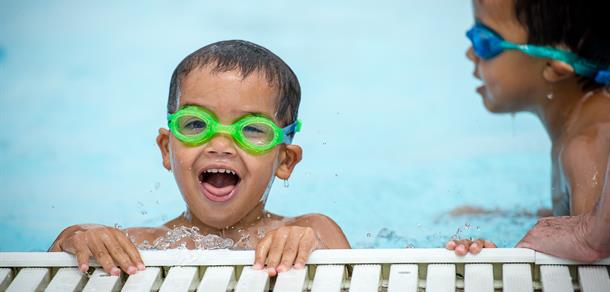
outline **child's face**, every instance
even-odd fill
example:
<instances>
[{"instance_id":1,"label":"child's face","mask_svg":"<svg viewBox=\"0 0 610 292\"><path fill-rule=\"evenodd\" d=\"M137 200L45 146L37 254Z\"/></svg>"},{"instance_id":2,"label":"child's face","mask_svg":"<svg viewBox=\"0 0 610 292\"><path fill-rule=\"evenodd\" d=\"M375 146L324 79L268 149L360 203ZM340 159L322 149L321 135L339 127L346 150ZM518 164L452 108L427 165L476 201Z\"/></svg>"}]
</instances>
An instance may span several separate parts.
<instances>
[{"instance_id":1,"label":"child's face","mask_svg":"<svg viewBox=\"0 0 610 292\"><path fill-rule=\"evenodd\" d=\"M239 148L230 136L220 133L204 144L197 146L186 146L166 129L161 129L157 141L162 151L164 167L173 171L178 186L187 204L191 214L204 224L217 228L223 228L234 225L254 210L261 200L274 175L287 180L294 167L301 157L301 148L296 145L279 145L268 152L258 155L253 155ZM179 107L186 105L195 105L203 107L215 113L220 123L227 125L231 124L239 118L250 113L262 114L273 119L275 123L282 127L274 117L278 92L276 88L270 85L263 74L254 72L244 79L238 71L211 73L208 67L194 70L182 79L180 90ZM224 170L231 170L235 175Z\"/></svg>"},{"instance_id":2,"label":"child's face","mask_svg":"<svg viewBox=\"0 0 610 292\"><path fill-rule=\"evenodd\" d=\"M484 82L483 86L477 88L477 92L482 95L486 108L492 112L507 112L530 111L551 89L542 76L546 63L544 59L535 58L513 50L505 51L493 59L485 60L478 58L470 47L467 52L467 56L475 65L474 76ZM473 0L475 18L501 35L505 40L520 44L526 44L528 36L526 29L519 23L515 15L513 0Z\"/></svg>"}]
</instances>

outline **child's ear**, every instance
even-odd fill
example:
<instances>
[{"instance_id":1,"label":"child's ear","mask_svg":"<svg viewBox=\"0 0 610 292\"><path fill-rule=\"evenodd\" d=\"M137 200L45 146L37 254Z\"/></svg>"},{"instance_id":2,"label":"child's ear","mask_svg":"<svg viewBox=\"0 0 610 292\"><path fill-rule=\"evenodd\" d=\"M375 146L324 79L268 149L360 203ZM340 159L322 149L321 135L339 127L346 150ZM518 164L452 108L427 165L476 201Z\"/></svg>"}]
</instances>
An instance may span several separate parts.
<instances>
[{"instance_id":1,"label":"child's ear","mask_svg":"<svg viewBox=\"0 0 610 292\"><path fill-rule=\"evenodd\" d=\"M574 72L574 68L570 65L564 62L555 60L550 60L552 61L548 62L544 69L543 74L544 79L548 82L553 83L567 79L575 76Z\"/></svg>"},{"instance_id":2,"label":"child's ear","mask_svg":"<svg viewBox=\"0 0 610 292\"><path fill-rule=\"evenodd\" d=\"M169 134L170 134L169 130L163 128L159 128L159 133L156 139L157 144L161 152L163 165L167 170L171 170L170 156L169 149Z\"/></svg>"},{"instance_id":3,"label":"child's ear","mask_svg":"<svg viewBox=\"0 0 610 292\"><path fill-rule=\"evenodd\" d=\"M276 176L281 179L286 180L289 178L297 163L299 163L302 158L302 149L299 145L289 144L284 146L280 151L280 162L278 167L276 171Z\"/></svg>"}]
</instances>

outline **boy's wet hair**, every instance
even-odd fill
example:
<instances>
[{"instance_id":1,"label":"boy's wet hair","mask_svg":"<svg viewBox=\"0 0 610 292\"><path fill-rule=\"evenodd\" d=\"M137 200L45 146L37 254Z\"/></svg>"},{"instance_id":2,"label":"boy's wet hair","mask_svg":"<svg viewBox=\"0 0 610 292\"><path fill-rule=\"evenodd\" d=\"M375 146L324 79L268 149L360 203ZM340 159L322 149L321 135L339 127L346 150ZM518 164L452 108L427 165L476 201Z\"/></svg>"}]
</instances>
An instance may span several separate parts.
<instances>
[{"instance_id":1,"label":"boy's wet hair","mask_svg":"<svg viewBox=\"0 0 610 292\"><path fill-rule=\"evenodd\" d=\"M241 40L228 40L214 43L201 48L189 55L180 62L172 74L167 107L168 113L175 113L178 109L178 100L180 93L180 83L187 74L196 69L211 66L211 72L216 73L236 70L240 72L243 79L253 72L259 72L265 76L270 85L274 86L278 91L276 106L276 119L285 126L295 121L297 117L301 94L299 82L295 74L283 60L266 48L250 42Z\"/></svg>"},{"instance_id":2,"label":"boy's wet hair","mask_svg":"<svg viewBox=\"0 0 610 292\"><path fill-rule=\"evenodd\" d=\"M521 24L526 27L528 34L528 43L539 45L557 46L562 45L567 46L571 51L584 58L610 68L610 26L608 19L607 1L597 0L515 0L515 9L516 15ZM585 90L595 89L602 86L590 78L583 78L581 80Z\"/></svg>"}]
</instances>

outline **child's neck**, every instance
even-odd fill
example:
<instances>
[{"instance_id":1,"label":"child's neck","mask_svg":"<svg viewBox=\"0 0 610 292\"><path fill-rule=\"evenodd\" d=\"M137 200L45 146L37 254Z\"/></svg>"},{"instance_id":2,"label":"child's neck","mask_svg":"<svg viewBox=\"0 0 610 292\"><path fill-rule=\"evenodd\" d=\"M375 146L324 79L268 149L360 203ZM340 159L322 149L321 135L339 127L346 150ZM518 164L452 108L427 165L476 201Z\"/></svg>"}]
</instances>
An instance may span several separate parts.
<instances>
[{"instance_id":1,"label":"child's neck","mask_svg":"<svg viewBox=\"0 0 610 292\"><path fill-rule=\"evenodd\" d=\"M539 118L543 124L553 144L558 141L561 137L570 127L578 115L582 105L586 99L592 95L599 94L599 92L588 93L583 91L581 86L578 82L576 78L557 83L549 90L550 98L546 97L541 98L541 102L532 110Z\"/></svg>"}]
</instances>

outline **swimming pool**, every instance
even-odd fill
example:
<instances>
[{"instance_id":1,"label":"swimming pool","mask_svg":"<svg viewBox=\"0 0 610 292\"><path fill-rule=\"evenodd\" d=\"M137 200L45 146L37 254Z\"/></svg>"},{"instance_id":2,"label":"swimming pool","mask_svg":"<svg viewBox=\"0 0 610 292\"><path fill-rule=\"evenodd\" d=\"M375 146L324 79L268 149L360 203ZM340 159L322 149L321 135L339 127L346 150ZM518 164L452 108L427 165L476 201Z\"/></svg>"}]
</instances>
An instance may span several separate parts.
<instances>
[{"instance_id":1,"label":"swimming pool","mask_svg":"<svg viewBox=\"0 0 610 292\"><path fill-rule=\"evenodd\" d=\"M6 129L0 132L0 251L45 250L63 227L77 223L93 222L121 226L156 225L179 214L185 206L170 173L163 170L154 140L158 127L164 125L166 96L171 72L181 58L202 45L222 39L242 38L264 45L282 57L300 77L303 93L300 116L305 125L294 141L304 147L304 159L289 182L276 181L268 201L268 210L288 216L316 211L333 217L342 227L354 247L439 247L449 236L484 236L504 246L513 246L536 220L530 213L550 205L549 142L541 125L530 115L498 116L487 113L474 89L478 84L471 76L472 66L463 55L467 44L464 32L472 22L469 3L448 0L420 1L315 1L285 3L279 0L229 5L211 1L86 3L70 0L49 2L22 1L0 4L0 118ZM447 213L464 204L494 211L482 216L452 217Z\"/></svg>"}]
</instances>

